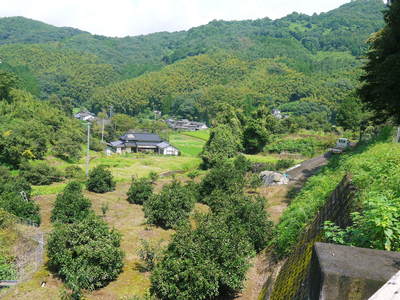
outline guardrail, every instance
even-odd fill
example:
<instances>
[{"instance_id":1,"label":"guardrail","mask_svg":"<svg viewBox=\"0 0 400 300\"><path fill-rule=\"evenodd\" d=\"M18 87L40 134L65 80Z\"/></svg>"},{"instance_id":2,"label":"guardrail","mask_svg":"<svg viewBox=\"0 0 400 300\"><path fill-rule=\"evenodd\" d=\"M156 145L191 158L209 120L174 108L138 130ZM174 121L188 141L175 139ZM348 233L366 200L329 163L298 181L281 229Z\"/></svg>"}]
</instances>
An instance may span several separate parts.
<instances>
[{"instance_id":1,"label":"guardrail","mask_svg":"<svg viewBox=\"0 0 400 300\"><path fill-rule=\"evenodd\" d=\"M6 287L10 287L15 285L19 283L18 282L17 280L0 280L0 288Z\"/></svg>"}]
</instances>

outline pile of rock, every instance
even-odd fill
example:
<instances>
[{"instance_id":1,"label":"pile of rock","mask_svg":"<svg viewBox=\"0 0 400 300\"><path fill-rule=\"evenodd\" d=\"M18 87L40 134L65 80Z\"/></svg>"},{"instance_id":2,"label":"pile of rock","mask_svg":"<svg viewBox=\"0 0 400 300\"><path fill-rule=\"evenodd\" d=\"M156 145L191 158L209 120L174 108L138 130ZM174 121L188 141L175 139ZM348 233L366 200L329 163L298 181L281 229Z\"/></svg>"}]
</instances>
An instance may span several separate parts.
<instances>
[{"instance_id":1,"label":"pile of rock","mask_svg":"<svg viewBox=\"0 0 400 300\"><path fill-rule=\"evenodd\" d=\"M260 178L262 179L263 185L269 186L272 185L284 185L289 183L289 179L288 176L285 175L277 172L271 171L264 171L260 173Z\"/></svg>"}]
</instances>

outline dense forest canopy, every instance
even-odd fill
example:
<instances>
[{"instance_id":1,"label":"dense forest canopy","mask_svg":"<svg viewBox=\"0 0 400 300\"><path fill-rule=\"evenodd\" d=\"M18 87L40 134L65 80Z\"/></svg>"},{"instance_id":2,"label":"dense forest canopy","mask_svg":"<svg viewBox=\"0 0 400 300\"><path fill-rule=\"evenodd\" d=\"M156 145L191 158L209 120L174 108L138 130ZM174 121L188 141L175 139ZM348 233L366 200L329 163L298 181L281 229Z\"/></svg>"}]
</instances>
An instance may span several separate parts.
<instances>
[{"instance_id":1,"label":"dense forest canopy","mask_svg":"<svg viewBox=\"0 0 400 300\"><path fill-rule=\"evenodd\" d=\"M115 38L93 35L73 28L60 28L20 17L0 18L0 69L16 73L29 92L43 99L54 96L71 98L75 107L85 106L98 112L113 104L115 111L133 115L156 109L167 115L206 120L213 119L215 102L226 102L244 108L257 104L274 107L297 101L320 103L332 111L328 118L334 118L335 106L357 87L357 81L361 73L361 56L366 50L365 40L383 26L382 10L386 7L381 0L356 0L329 12L311 16L295 13L276 20L264 19L241 21L213 21L208 24L185 31L171 33L165 32L135 37Z\"/></svg>"}]
</instances>

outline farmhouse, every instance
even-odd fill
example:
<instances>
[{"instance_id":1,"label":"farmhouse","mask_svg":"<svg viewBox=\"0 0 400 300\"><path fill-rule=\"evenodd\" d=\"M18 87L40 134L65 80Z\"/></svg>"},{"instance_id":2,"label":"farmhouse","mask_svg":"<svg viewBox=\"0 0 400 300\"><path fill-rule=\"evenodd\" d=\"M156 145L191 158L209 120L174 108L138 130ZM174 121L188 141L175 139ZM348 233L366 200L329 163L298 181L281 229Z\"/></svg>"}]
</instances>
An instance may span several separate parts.
<instances>
[{"instance_id":1,"label":"farmhouse","mask_svg":"<svg viewBox=\"0 0 400 300\"><path fill-rule=\"evenodd\" d=\"M129 132L124 135L120 137L119 141L114 141L109 143L106 152L109 155L113 153L121 154L124 153L131 153L146 152L155 153L163 155L179 155L179 150L171 145L167 142L161 139L159 135L151 133L139 133Z\"/></svg>"},{"instance_id":2,"label":"farmhouse","mask_svg":"<svg viewBox=\"0 0 400 300\"><path fill-rule=\"evenodd\" d=\"M170 128L176 130L195 131L208 129L207 125L204 123L192 121L185 119L180 120L168 119L166 122Z\"/></svg>"},{"instance_id":3,"label":"farmhouse","mask_svg":"<svg viewBox=\"0 0 400 300\"><path fill-rule=\"evenodd\" d=\"M82 111L74 115L75 118L80 120L83 121L87 121L91 122L96 120L96 118L94 114L87 111Z\"/></svg>"}]
</instances>

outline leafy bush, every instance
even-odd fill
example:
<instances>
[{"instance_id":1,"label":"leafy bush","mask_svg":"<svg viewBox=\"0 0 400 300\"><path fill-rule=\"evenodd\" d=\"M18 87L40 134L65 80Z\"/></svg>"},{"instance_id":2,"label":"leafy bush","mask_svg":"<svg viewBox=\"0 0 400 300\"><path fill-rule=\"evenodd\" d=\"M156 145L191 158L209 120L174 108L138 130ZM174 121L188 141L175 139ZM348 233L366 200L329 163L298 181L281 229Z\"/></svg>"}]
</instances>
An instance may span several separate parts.
<instances>
[{"instance_id":1,"label":"leafy bush","mask_svg":"<svg viewBox=\"0 0 400 300\"><path fill-rule=\"evenodd\" d=\"M240 169L242 166L241 164L237 164L239 169L236 168L235 163L231 161L224 161L219 163L213 168L209 171L200 184L199 191L201 197L200 202L204 203L204 198L211 194L215 190L221 190L227 193L233 193L242 191L245 183L243 179L245 173L245 169Z\"/></svg>"},{"instance_id":2,"label":"leafy bush","mask_svg":"<svg viewBox=\"0 0 400 300\"><path fill-rule=\"evenodd\" d=\"M100 140L96 138L92 138L90 141L90 150L98 152L104 151L105 147L105 143L102 143L101 140Z\"/></svg>"},{"instance_id":3,"label":"leafy bush","mask_svg":"<svg viewBox=\"0 0 400 300\"><path fill-rule=\"evenodd\" d=\"M151 276L151 293L161 299L174 299L178 300L189 299L212 299L220 295L231 295L242 288L246 273L249 267L248 258L254 254L251 244L243 236L243 232L239 232L233 229L221 218L211 215L207 215L197 219L197 225L194 230L188 226L179 229L168 246L161 261L157 264Z\"/></svg>"},{"instance_id":4,"label":"leafy bush","mask_svg":"<svg viewBox=\"0 0 400 300\"><path fill-rule=\"evenodd\" d=\"M265 199L261 197L250 197L238 194L227 194L223 191L214 191L208 199L208 203L213 213L223 219L232 229L243 233L244 237L250 242L254 249L257 252L263 249L271 238L273 225L265 209Z\"/></svg>"},{"instance_id":5,"label":"leafy bush","mask_svg":"<svg viewBox=\"0 0 400 300\"><path fill-rule=\"evenodd\" d=\"M141 240L141 245L138 251L138 255L142 261L143 263L141 266L141 270L147 272L152 271L154 268L156 264L160 259L162 254L162 248L161 243L162 241L155 242L153 241Z\"/></svg>"},{"instance_id":6,"label":"leafy bush","mask_svg":"<svg viewBox=\"0 0 400 300\"><path fill-rule=\"evenodd\" d=\"M144 202L144 212L148 222L165 228L174 228L179 224L186 221L191 211L194 207L195 199L192 190L183 185L177 181L174 181L170 184L165 185L160 193L154 195Z\"/></svg>"},{"instance_id":7,"label":"leafy bush","mask_svg":"<svg viewBox=\"0 0 400 300\"><path fill-rule=\"evenodd\" d=\"M83 179L85 176L85 174L82 168L78 166L74 165L73 165L65 168L64 173L65 173L65 177L69 179Z\"/></svg>"},{"instance_id":8,"label":"leafy bush","mask_svg":"<svg viewBox=\"0 0 400 300\"><path fill-rule=\"evenodd\" d=\"M77 140L77 138L69 136L69 134L65 134L60 136L53 147L53 149L54 155L64 160L72 162L77 161L81 158L82 154L82 148L81 144L82 140L79 139L80 135Z\"/></svg>"},{"instance_id":9,"label":"leafy bush","mask_svg":"<svg viewBox=\"0 0 400 300\"><path fill-rule=\"evenodd\" d=\"M10 260L5 257L1 255L0 256L0 280L13 280L17 279L17 273L16 268Z\"/></svg>"},{"instance_id":10,"label":"leafy bush","mask_svg":"<svg viewBox=\"0 0 400 300\"><path fill-rule=\"evenodd\" d=\"M99 165L90 171L88 180L87 185L88 190L97 193L103 193L107 192L112 191L115 189L116 184L114 180L111 172L107 167L103 165Z\"/></svg>"},{"instance_id":11,"label":"leafy bush","mask_svg":"<svg viewBox=\"0 0 400 300\"><path fill-rule=\"evenodd\" d=\"M237 139L231 129L226 125L218 125L218 127L213 128L210 133L210 137L205 146L201 154L201 157L203 161L202 166L205 170L212 167L224 160L234 157L237 153L238 149L238 145L235 141Z\"/></svg>"},{"instance_id":12,"label":"leafy bush","mask_svg":"<svg viewBox=\"0 0 400 300\"><path fill-rule=\"evenodd\" d=\"M281 159L276 162L276 166L275 166L277 170L284 170L289 168L293 166L294 164L294 160L290 159Z\"/></svg>"},{"instance_id":13,"label":"leafy bush","mask_svg":"<svg viewBox=\"0 0 400 300\"><path fill-rule=\"evenodd\" d=\"M63 192L57 195L52 212L51 219L52 222L61 223L73 223L85 219L90 213L91 204L90 200L84 197L80 183L73 181L68 184L65 188Z\"/></svg>"},{"instance_id":14,"label":"leafy bush","mask_svg":"<svg viewBox=\"0 0 400 300\"><path fill-rule=\"evenodd\" d=\"M136 179L132 179L132 181L131 185L127 194L128 196L128 202L135 204L139 204L141 205L149 199L153 194L153 185L151 179L142 177L143 178Z\"/></svg>"},{"instance_id":15,"label":"leafy bush","mask_svg":"<svg viewBox=\"0 0 400 300\"><path fill-rule=\"evenodd\" d=\"M291 153L299 153L305 156L311 157L312 156L319 151L322 151L328 148L330 145L311 137L309 138L294 139L286 140L279 140L265 147L264 150L269 152L276 153L288 152Z\"/></svg>"},{"instance_id":16,"label":"leafy bush","mask_svg":"<svg viewBox=\"0 0 400 300\"><path fill-rule=\"evenodd\" d=\"M0 208L22 219L39 225L40 223L39 206L35 202L30 199L31 195L31 187L27 181L24 178L12 176L10 172L7 169L0 167Z\"/></svg>"},{"instance_id":17,"label":"leafy bush","mask_svg":"<svg viewBox=\"0 0 400 300\"><path fill-rule=\"evenodd\" d=\"M121 236L118 232L109 229L108 225L98 217L92 215L79 222L69 224L57 225L50 235L48 242L48 248L49 265L60 277L73 292L78 292L82 289L89 290L94 290L102 287L115 280L122 271L123 265L123 253L120 247Z\"/></svg>"},{"instance_id":18,"label":"leafy bush","mask_svg":"<svg viewBox=\"0 0 400 300\"><path fill-rule=\"evenodd\" d=\"M16 222L14 221L16 221L14 216L4 210L0 208L0 229L8 228L10 226Z\"/></svg>"},{"instance_id":19,"label":"leafy bush","mask_svg":"<svg viewBox=\"0 0 400 300\"><path fill-rule=\"evenodd\" d=\"M62 172L44 162L32 165L30 164L23 164L21 167L21 176L25 178L28 182L34 185L48 185L54 182L59 182L63 180L63 176Z\"/></svg>"}]
</instances>

